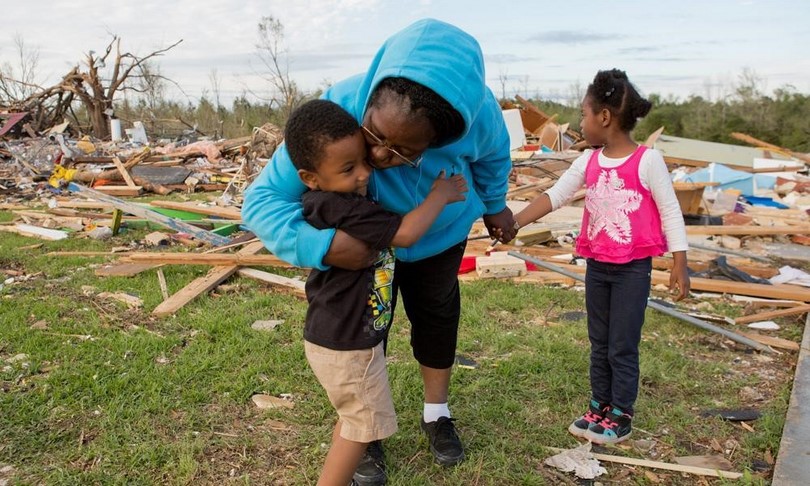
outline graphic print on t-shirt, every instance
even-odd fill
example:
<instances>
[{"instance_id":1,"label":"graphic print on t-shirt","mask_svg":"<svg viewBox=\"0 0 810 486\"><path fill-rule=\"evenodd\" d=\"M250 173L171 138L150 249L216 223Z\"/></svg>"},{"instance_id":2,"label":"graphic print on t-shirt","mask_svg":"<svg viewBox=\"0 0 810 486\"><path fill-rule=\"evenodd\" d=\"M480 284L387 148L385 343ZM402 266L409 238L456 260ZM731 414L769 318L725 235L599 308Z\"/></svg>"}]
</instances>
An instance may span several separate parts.
<instances>
[{"instance_id":1,"label":"graphic print on t-shirt","mask_svg":"<svg viewBox=\"0 0 810 486\"><path fill-rule=\"evenodd\" d=\"M388 248L381 251L374 265L374 269L372 285L368 303L371 311L371 326L374 330L379 331L384 330L391 321L391 312L392 288L395 260L393 249Z\"/></svg>"},{"instance_id":2,"label":"graphic print on t-shirt","mask_svg":"<svg viewBox=\"0 0 810 486\"><path fill-rule=\"evenodd\" d=\"M621 244L628 244L632 239L632 229L628 214L639 209L642 197L637 191L630 189L625 189L625 184L615 169L601 171L597 183L590 189L586 199L586 208L590 213L590 219L588 227L588 238L593 240L600 231L604 230L611 239Z\"/></svg>"}]
</instances>

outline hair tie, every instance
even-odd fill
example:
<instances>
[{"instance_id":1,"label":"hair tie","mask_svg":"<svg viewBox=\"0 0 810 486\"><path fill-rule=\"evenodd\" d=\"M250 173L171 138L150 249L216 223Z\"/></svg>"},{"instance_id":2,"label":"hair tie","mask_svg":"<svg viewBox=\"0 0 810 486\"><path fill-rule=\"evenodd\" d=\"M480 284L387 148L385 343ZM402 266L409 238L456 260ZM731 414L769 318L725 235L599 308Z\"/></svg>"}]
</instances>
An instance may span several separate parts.
<instances>
[{"instance_id":1,"label":"hair tie","mask_svg":"<svg viewBox=\"0 0 810 486\"><path fill-rule=\"evenodd\" d=\"M615 86L609 90L605 92L605 96L606 98L611 96L615 91Z\"/></svg>"}]
</instances>

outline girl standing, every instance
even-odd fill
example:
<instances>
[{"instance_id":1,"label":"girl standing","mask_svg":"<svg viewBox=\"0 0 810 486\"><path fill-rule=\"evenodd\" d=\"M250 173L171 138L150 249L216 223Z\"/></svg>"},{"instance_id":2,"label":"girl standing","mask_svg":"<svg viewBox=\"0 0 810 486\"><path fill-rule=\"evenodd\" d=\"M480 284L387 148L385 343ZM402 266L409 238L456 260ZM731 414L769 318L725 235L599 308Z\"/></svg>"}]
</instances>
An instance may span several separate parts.
<instances>
[{"instance_id":1,"label":"girl standing","mask_svg":"<svg viewBox=\"0 0 810 486\"><path fill-rule=\"evenodd\" d=\"M677 301L688 295L690 284L687 268L687 242L684 221L665 162L660 152L635 143L630 135L637 122L650 111L651 103L642 97L628 79L624 71L614 69L597 73L582 102L581 129L588 144L602 148L584 151L555 185L515 216L517 226L522 227L560 207L584 184L586 188L585 208L581 230L576 242L576 252L587 259L586 284L586 304L589 340L591 344L590 376L591 398L587 411L569 426L569 432L598 444L621 442L630 436L639 379L639 343L651 281L652 257L671 251L674 259L669 285Z\"/></svg>"}]
</instances>

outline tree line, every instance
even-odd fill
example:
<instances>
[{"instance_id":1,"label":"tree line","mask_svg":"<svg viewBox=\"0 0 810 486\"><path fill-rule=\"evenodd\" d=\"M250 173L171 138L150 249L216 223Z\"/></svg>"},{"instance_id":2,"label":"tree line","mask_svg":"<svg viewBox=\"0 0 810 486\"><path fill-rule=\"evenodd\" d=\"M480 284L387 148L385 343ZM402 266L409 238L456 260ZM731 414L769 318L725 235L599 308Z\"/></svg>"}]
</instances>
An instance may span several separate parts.
<instances>
[{"instance_id":1,"label":"tree line","mask_svg":"<svg viewBox=\"0 0 810 486\"><path fill-rule=\"evenodd\" d=\"M761 82L757 77L743 72L741 85L735 87L731 93L721 99L712 101L696 95L691 96L684 100L654 94L647 96L654 106L649 114L639 122L634 132L635 139L642 141L661 126L665 127L664 134L699 140L740 145L739 141L731 137L731 132L741 132L772 144L798 152L810 153L810 96L798 92L790 86L780 87L768 95L759 88ZM570 123L571 128L579 131L580 108L541 100L531 100L547 114L558 114L559 123Z\"/></svg>"}]
</instances>

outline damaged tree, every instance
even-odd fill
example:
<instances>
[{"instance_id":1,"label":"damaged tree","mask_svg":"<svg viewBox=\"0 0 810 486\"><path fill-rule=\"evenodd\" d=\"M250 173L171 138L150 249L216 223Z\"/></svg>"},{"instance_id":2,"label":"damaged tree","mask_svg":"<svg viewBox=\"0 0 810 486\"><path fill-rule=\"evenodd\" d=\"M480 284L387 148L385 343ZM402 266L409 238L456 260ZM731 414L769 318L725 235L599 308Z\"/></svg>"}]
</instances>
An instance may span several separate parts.
<instances>
[{"instance_id":1,"label":"damaged tree","mask_svg":"<svg viewBox=\"0 0 810 486\"><path fill-rule=\"evenodd\" d=\"M147 61L161 55L178 45L182 40L178 41L166 48L154 51L143 57L127 52L122 53L120 47L120 38L115 35L106 48L104 54L99 56L92 50L87 53L83 62L84 66L77 65L54 86L35 92L22 101L13 103L11 107L12 111L25 111L31 113L31 127L36 131L41 131L61 122L67 117L77 121L77 117L72 111L73 102L78 99L86 109L93 136L99 139L110 139L110 130L108 120L112 113L114 99L119 92L127 91L144 92L154 78L162 78L159 73L149 66ZM112 63L108 71L99 71L107 68L108 63ZM114 58L110 58L115 50Z\"/></svg>"},{"instance_id":2,"label":"damaged tree","mask_svg":"<svg viewBox=\"0 0 810 486\"><path fill-rule=\"evenodd\" d=\"M305 97L296 84L290 77L286 48L283 43L284 33L284 27L279 20L271 16L264 16L258 26L259 34L259 43L257 44L258 56L267 69L263 77L270 83L274 90L274 94L270 105L280 110L283 120L287 119L292 111Z\"/></svg>"},{"instance_id":3,"label":"damaged tree","mask_svg":"<svg viewBox=\"0 0 810 486\"><path fill-rule=\"evenodd\" d=\"M89 51L84 62L88 70L82 72L77 66L63 78L61 88L76 95L84 105L91 123L94 136L100 139L106 139L110 137L108 118L112 112L114 97L118 91L131 90L140 92L142 88L138 87L132 83L125 83L130 78L148 78L152 76L160 76L150 73L147 60L161 55L179 44L181 40L164 49L157 50L144 57L139 57L129 52L121 53L120 46L120 39L115 35L102 56L96 56L94 51ZM115 57L109 82L106 88L99 74L99 69L106 67L106 63L115 46Z\"/></svg>"}]
</instances>

